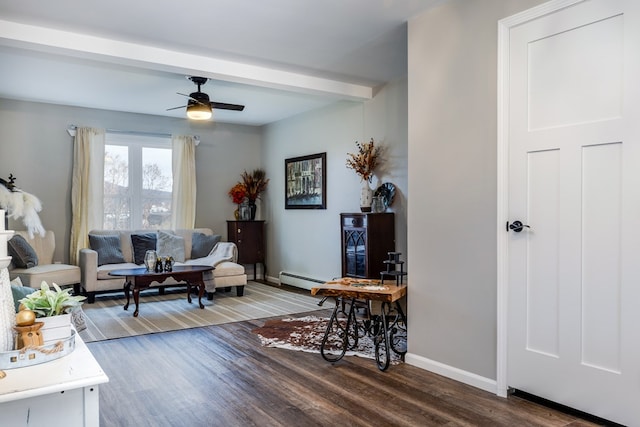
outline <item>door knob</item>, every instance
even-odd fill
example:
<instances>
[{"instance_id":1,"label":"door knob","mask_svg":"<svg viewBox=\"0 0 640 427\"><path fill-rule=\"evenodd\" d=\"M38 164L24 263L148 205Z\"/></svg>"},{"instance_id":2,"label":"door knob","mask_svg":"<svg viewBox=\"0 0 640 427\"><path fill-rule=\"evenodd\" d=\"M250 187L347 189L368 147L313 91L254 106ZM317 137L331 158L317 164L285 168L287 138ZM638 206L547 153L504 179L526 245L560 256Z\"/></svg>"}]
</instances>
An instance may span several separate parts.
<instances>
[{"instance_id":1,"label":"door knob","mask_svg":"<svg viewBox=\"0 0 640 427\"><path fill-rule=\"evenodd\" d=\"M518 233L522 231L525 227L530 229L530 226L522 223L522 222L517 220L510 224L507 220L506 227L506 231L513 230L513 231Z\"/></svg>"}]
</instances>

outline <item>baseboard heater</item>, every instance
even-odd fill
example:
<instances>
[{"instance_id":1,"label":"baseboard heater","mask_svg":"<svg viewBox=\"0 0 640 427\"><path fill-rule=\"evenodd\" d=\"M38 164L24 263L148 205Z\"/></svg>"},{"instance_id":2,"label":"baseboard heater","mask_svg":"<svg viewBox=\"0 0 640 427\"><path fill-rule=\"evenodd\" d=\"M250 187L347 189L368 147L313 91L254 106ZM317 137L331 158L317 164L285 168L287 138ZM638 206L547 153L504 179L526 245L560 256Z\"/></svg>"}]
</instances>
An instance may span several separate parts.
<instances>
[{"instance_id":1,"label":"baseboard heater","mask_svg":"<svg viewBox=\"0 0 640 427\"><path fill-rule=\"evenodd\" d=\"M279 277L280 284L288 285L305 289L309 290L313 287L326 282L326 280L322 280L306 277L298 274L282 271L284 272L280 272Z\"/></svg>"}]
</instances>

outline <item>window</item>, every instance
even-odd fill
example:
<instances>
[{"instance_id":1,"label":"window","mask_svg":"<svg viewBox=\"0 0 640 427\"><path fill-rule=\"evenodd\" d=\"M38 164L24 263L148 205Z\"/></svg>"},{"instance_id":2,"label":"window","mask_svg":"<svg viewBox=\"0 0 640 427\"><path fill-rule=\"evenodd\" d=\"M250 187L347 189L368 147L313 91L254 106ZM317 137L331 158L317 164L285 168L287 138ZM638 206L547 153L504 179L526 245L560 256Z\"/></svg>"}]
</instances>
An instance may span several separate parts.
<instances>
[{"instance_id":1,"label":"window","mask_svg":"<svg viewBox=\"0 0 640 427\"><path fill-rule=\"evenodd\" d=\"M172 182L172 154L170 138L155 137L113 133L107 133L105 143L104 170L104 205L103 228L112 230L125 229L169 229L171 224Z\"/></svg>"}]
</instances>

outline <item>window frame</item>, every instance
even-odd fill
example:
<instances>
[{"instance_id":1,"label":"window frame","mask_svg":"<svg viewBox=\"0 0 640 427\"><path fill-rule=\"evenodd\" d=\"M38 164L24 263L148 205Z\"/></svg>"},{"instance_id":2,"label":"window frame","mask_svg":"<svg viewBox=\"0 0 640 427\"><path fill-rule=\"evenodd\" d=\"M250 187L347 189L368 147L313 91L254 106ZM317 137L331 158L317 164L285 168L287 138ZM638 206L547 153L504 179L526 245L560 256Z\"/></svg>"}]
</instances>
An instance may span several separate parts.
<instances>
[{"instance_id":1,"label":"window frame","mask_svg":"<svg viewBox=\"0 0 640 427\"><path fill-rule=\"evenodd\" d=\"M130 211L128 229L143 229L143 207L142 203L143 199L143 173L144 169L143 160L143 149L147 148L164 149L168 149L173 156L171 136L136 135L128 133L106 132L105 137L105 155L109 146L127 147L128 155L128 189L127 196L129 200ZM103 211L102 217L103 219L103 229L105 226L105 215ZM173 179L172 170L170 178ZM102 199L105 200L105 194Z\"/></svg>"}]
</instances>

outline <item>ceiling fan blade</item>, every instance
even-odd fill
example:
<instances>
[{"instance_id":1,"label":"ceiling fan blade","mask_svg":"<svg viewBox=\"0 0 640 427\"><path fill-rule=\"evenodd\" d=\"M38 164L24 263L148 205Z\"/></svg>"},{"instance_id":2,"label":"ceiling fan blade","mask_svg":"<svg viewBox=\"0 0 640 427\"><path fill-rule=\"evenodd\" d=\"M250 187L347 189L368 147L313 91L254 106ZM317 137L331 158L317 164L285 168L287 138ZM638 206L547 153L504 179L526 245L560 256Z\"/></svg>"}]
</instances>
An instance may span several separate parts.
<instances>
[{"instance_id":1,"label":"ceiling fan blade","mask_svg":"<svg viewBox=\"0 0 640 427\"><path fill-rule=\"evenodd\" d=\"M208 95L200 91L200 86L205 83L208 79L201 77L190 77L188 78L198 86L198 91L188 95L183 93L178 92L176 93L189 99L188 105L186 107L198 104L209 107L213 109L239 111L243 111L245 107L244 105L235 104L219 102L211 102ZM183 108L185 107L176 107L171 109Z\"/></svg>"},{"instance_id":2,"label":"ceiling fan blade","mask_svg":"<svg viewBox=\"0 0 640 427\"><path fill-rule=\"evenodd\" d=\"M176 93L179 95L184 96L188 98L195 103L197 103L204 106L208 106L210 104L201 101L193 96L192 97L193 94L188 95L181 93ZM208 100L208 95L207 95L203 93L197 93L205 97L206 100Z\"/></svg>"},{"instance_id":3,"label":"ceiling fan blade","mask_svg":"<svg viewBox=\"0 0 640 427\"><path fill-rule=\"evenodd\" d=\"M187 107L185 104L184 106L180 106L171 108L169 108L165 111L176 110L174 109L179 109Z\"/></svg>"},{"instance_id":4,"label":"ceiling fan blade","mask_svg":"<svg viewBox=\"0 0 640 427\"><path fill-rule=\"evenodd\" d=\"M215 109L231 110L236 111L243 111L245 107L244 105L233 104L217 102L211 102L211 107Z\"/></svg>"}]
</instances>

